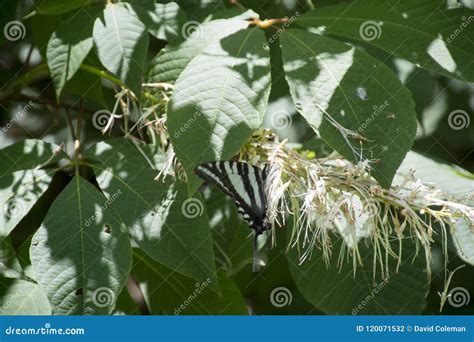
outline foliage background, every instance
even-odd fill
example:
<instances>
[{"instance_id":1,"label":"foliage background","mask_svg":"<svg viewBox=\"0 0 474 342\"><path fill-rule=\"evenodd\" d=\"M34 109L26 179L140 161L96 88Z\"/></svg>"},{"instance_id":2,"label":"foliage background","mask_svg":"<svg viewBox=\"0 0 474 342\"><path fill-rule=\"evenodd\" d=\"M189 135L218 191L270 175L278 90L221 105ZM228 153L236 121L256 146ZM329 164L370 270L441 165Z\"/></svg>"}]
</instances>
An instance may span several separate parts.
<instances>
[{"instance_id":1,"label":"foliage background","mask_svg":"<svg viewBox=\"0 0 474 342\"><path fill-rule=\"evenodd\" d=\"M108 287L114 293L120 291L115 308L98 306L86 299L82 310L70 305L63 308L64 298L55 304L55 313L173 314L201 286L205 290L180 313L217 314L246 314L249 307L254 314L300 314L351 313L351 308L337 302L315 305L324 298L337 296L329 290L315 299L301 293L295 282L285 248L285 234L278 234L277 247L268 251L269 265L259 274L253 274L249 263L250 243L246 238L246 224L237 219L231 205L218 194L208 190L204 193L208 217L212 219L224 213L229 218L211 229L218 270L223 264L217 245L232 248L243 246L248 248L233 254L234 268L209 273L215 278L208 282L208 271L201 272L194 263L182 266L179 252L166 249L170 241L132 244L132 250L121 237L124 231L115 236L116 240L104 240L99 230L96 237L104 243L98 246L104 254L123 243L120 255L109 255L103 259L110 262L92 269L86 276L97 282L89 289L78 286L74 295L95 291L103 276L115 276ZM119 79L133 90L139 89L141 73L154 67L154 56L168 44L181 44L172 32L179 32L183 24L190 21L199 22L237 14L239 10L232 3L210 0L178 1L180 10L171 14L169 26L177 25L178 31L165 29L146 36L149 48L136 46L145 61L138 68L132 64L128 74L118 66L113 70L113 61L106 68L101 63L110 48L107 36L99 43L102 48L92 49L92 42L82 41L81 49L89 50L84 63L95 70L80 69L72 79L64 79L64 71L59 70L53 77L53 68L43 63L54 58L47 53L48 40L66 14L46 6L55 1L0 1L0 28L13 20L21 20L25 26L24 38L14 41L6 39L5 34L0 36L0 127L8 127L0 136L0 149L28 138L62 145L71 156L74 146L68 127L76 127L79 115L83 116L83 138L88 147L107 138L92 123L93 114L101 110L110 110L114 107L117 85L107 79ZM471 83L415 67L412 63L399 59L364 41L346 39L383 63L397 75L411 92L415 104L419 128L412 150L444 164L456 165L470 172L474 171L474 120L471 114L474 107L474 89ZM69 218L81 204L74 201L74 190L70 188L72 170L67 168L40 179L47 179L45 186L38 185L32 190L31 207L7 237L2 237L3 275L0 286L2 313L45 314L50 305L31 268L32 257L40 259L45 255L33 255L30 250L33 235L40 229L45 218L49 224L63 228L55 245L60 246L68 241ZM288 84L284 77L279 77L283 70L281 51L271 48L272 85L264 126L271 127L271 114L282 110L292 117L292 125L275 131L281 136L323 155L331 150L308 126L293 104ZM109 180L105 167L111 167L114 173L134 174L144 161L137 153L129 152L132 147L112 140L92 148L85 156L98 163L96 168L83 168L81 174L92 182L83 186L87 189L82 198L85 204L96 199L93 184L109 184L104 189L109 195L121 190L120 186ZM291 17L296 12L305 13L314 5L307 1L264 1L242 0L239 4L258 13L261 19ZM434 261L433 274L426 303L417 304L410 313L439 314L439 292L443 291L445 278L440 243L433 245ZM127 192L120 200L109 220L125 221L126 226L140 225L134 220L141 216L143 208L132 208L135 198ZM469 265L456 272L451 285L465 288L474 295L473 266ZM140 177L126 180L131 188L146 194L147 180L156 177L156 170L140 170ZM449 124L449 113L463 109L471 118L471 124L460 130L453 130ZM271 302L272 291L284 287L293 297L290 304L280 307ZM382 293L374 298L387 310L368 309L367 313L392 313L390 295L395 302L398 294ZM175 203L173 222L184 220L185 227L189 222L179 215L179 204L187 199L186 184L177 184L180 201ZM26 154L22 145L26 169L42 164L53 156L45 146L44 161L35 160L36 156ZM0 190L12 188L15 183L31 176L25 172L18 180L2 173ZM456 308L446 305L443 314L470 314L474 304ZM65 215L47 216L48 210L57 196L61 196L56 212ZM448 268L452 270L463 263L454 252L450 256ZM206 246L200 255L209 266L215 262ZM65 38L79 36L82 28L76 24L71 31L64 31ZM151 206L164 191L149 194L145 199ZM2 155L0 171L11 170L6 156ZM206 215L193 221L193 225L208 226ZM202 236L194 232L186 243L195 244ZM164 160L154 160L154 151L151 147L146 153L157 166ZM330 274L316 268L310 272L321 271L321 282L329 280ZM333 5L344 1L317 1L317 6ZM118 123L111 132L111 137L122 136ZM111 145L114 152L122 152L126 159L108 152ZM62 291L60 284L51 290L53 295ZM130 218L115 219L125 212L130 212ZM127 253L133 253L133 262L128 265ZM343 271L332 276L341 280L345 275ZM464 10L469 11L470 2L462 2ZM19 108L25 109L25 115L17 116ZM43 272L56 266L45 264ZM18 305L13 305L20 297L26 299ZM448 6L450 2L439 1L439 6ZM455 181L449 180L448 187L456 187ZM237 233L230 242L229 232ZM474 62L465 60L467 69ZM62 87L61 97L57 100L56 96ZM25 18L34 9L36 14ZM471 44L468 54L474 55ZM108 160L101 170L101 161ZM140 233L129 232L134 238ZM352 291L349 283L345 292ZM131 277L126 273L131 267ZM221 298L216 287L220 286ZM71 303L79 302L72 297ZM464 177L472 179L472 174Z\"/></svg>"}]
</instances>

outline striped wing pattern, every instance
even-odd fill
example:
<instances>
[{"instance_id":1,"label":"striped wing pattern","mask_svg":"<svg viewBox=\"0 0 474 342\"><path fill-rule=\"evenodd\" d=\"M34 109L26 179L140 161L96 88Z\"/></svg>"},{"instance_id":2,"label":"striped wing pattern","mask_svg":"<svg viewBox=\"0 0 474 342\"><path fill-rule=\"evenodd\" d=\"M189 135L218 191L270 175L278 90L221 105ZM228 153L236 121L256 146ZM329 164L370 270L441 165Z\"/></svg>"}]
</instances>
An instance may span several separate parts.
<instances>
[{"instance_id":1,"label":"striped wing pattern","mask_svg":"<svg viewBox=\"0 0 474 342\"><path fill-rule=\"evenodd\" d=\"M269 228L266 219L266 209L265 184L267 173L266 169L262 169L248 163L231 161L218 161L201 164L195 168L195 173L201 178L216 186L228 196L232 198L235 202L239 211L252 229L254 229L257 235L262 233Z\"/></svg>"}]
</instances>

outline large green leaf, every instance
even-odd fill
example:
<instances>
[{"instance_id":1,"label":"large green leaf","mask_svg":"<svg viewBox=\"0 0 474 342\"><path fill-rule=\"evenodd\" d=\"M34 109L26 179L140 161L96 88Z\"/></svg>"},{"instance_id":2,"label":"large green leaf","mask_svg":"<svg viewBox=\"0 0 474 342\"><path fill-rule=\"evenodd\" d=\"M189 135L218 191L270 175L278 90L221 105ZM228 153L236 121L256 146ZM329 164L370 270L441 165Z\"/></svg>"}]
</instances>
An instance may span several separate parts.
<instances>
[{"instance_id":1,"label":"large green leaf","mask_svg":"<svg viewBox=\"0 0 474 342\"><path fill-rule=\"evenodd\" d=\"M0 277L11 278L19 278L22 273L22 269L13 246L12 242L10 237L0 238Z\"/></svg>"},{"instance_id":2,"label":"large green leaf","mask_svg":"<svg viewBox=\"0 0 474 342\"><path fill-rule=\"evenodd\" d=\"M416 116L414 103L408 89L402 85L397 76L385 65L362 51L344 43L302 30L288 29L280 36L286 78L290 87L290 92L297 109L327 144L347 158L357 162L363 159L372 159L372 174L382 186L389 187L397 169L413 143L416 131Z\"/></svg>"},{"instance_id":3,"label":"large green leaf","mask_svg":"<svg viewBox=\"0 0 474 342\"><path fill-rule=\"evenodd\" d=\"M93 46L92 34L94 22L99 12L99 7L93 7L90 9L81 10L63 19L49 40L47 50L47 61L55 87L57 96L59 98L66 82L70 80L75 74Z\"/></svg>"},{"instance_id":4,"label":"large green leaf","mask_svg":"<svg viewBox=\"0 0 474 342\"><path fill-rule=\"evenodd\" d=\"M397 173L397 177L394 182L396 184L403 182L404 177L408 175L414 169L416 178L441 190L447 194L453 194L466 199L463 204L474 206L474 199L471 194L474 194L474 178L471 174L469 178L467 171L461 170L454 167L436 162L415 152L409 152ZM461 218L455 223L455 228L452 232L453 240L459 255L464 261L474 265L474 229L471 224L473 223Z\"/></svg>"},{"instance_id":5,"label":"large green leaf","mask_svg":"<svg viewBox=\"0 0 474 342\"><path fill-rule=\"evenodd\" d=\"M65 153L56 145L41 140L26 139L0 150L0 159L2 162L0 165L0 178L15 171L32 169L41 167L67 157Z\"/></svg>"},{"instance_id":6,"label":"large green leaf","mask_svg":"<svg viewBox=\"0 0 474 342\"><path fill-rule=\"evenodd\" d=\"M249 23L247 19L257 16L252 10L229 19L214 20L195 27L195 33L190 35L183 41L171 43L162 50L158 54L151 62L151 68L147 77L147 82L152 83L161 82L174 84L178 77L192 59L200 53L208 45L232 34L248 27Z\"/></svg>"},{"instance_id":7,"label":"large green leaf","mask_svg":"<svg viewBox=\"0 0 474 342\"><path fill-rule=\"evenodd\" d=\"M318 7L315 11L307 13L297 19L297 23L304 26L348 38L366 42L374 45L396 56L407 60L424 68L447 76L466 80L470 82L474 81L474 64L468 62L474 60L474 53L472 46L474 39L474 31L469 26L474 15L474 11L466 8L448 9L445 3L431 0L413 0L409 1L389 0L385 1L375 0L358 0L350 4L344 3L326 7Z\"/></svg>"},{"instance_id":8,"label":"large green leaf","mask_svg":"<svg viewBox=\"0 0 474 342\"><path fill-rule=\"evenodd\" d=\"M385 314L397 315L402 314L420 314L424 307L426 297L429 291L429 285L424 256L419 254L415 259L416 248L413 242L407 239L403 243L402 263L397 273L395 273L397 259L392 258L389 263L390 271L390 278L382 280L378 271L374 278L373 265L373 246L360 243L359 248L364 265L358 268L354 277L352 263L344 259L341 267L337 264L341 243L340 238L333 246L333 254L330 264L327 266L320 250L316 249L310 259L300 264L297 249L292 247L288 256L291 273L299 290L308 301L327 314L360 314L364 315Z\"/></svg>"},{"instance_id":9,"label":"large green leaf","mask_svg":"<svg viewBox=\"0 0 474 342\"><path fill-rule=\"evenodd\" d=\"M45 170L26 170L24 171L15 171L12 175L0 177L0 241L9 234L16 226L28 213L38 200L46 191L51 181L52 177Z\"/></svg>"},{"instance_id":10,"label":"large green leaf","mask_svg":"<svg viewBox=\"0 0 474 342\"><path fill-rule=\"evenodd\" d=\"M145 297L145 300L152 314L179 315L244 315L248 313L245 302L239 290L233 281L223 272L219 272L218 278L212 279L209 278L197 283L191 279L174 272L153 260L137 249L134 253L134 266L132 271L140 285ZM218 281L221 292L220 296L211 290L212 281Z\"/></svg>"},{"instance_id":11,"label":"large green leaf","mask_svg":"<svg viewBox=\"0 0 474 342\"><path fill-rule=\"evenodd\" d=\"M36 12L43 15L55 15L67 12L77 8L83 7L90 3L90 0L66 0L68 1L60 0L35 0L35 5L34 7Z\"/></svg>"},{"instance_id":12,"label":"large green leaf","mask_svg":"<svg viewBox=\"0 0 474 342\"><path fill-rule=\"evenodd\" d=\"M53 203L42 225L32 238L30 255L35 274L35 278L44 290L52 306L54 314L107 314L112 312L117 298L125 282L131 268L132 256L129 236L124 226L111 212L108 201L93 185L76 175Z\"/></svg>"},{"instance_id":13,"label":"large green leaf","mask_svg":"<svg viewBox=\"0 0 474 342\"><path fill-rule=\"evenodd\" d=\"M177 156L185 168L188 178L190 193L194 192L201 182L192 172L196 165L208 161L229 159L236 154L255 129L261 125L267 107L270 88L270 65L269 50L262 47L265 40L264 33L257 27L237 32L209 46L199 55L193 59L179 77L169 104L167 124L172 142Z\"/></svg>"},{"instance_id":14,"label":"large green leaf","mask_svg":"<svg viewBox=\"0 0 474 342\"><path fill-rule=\"evenodd\" d=\"M114 4L112 3L107 5L103 13L103 18L97 18L94 25L93 35L99 59L106 68L116 75L135 92L140 89L141 79L149 39L144 25L136 16L127 4L122 3Z\"/></svg>"},{"instance_id":15,"label":"large green leaf","mask_svg":"<svg viewBox=\"0 0 474 342\"><path fill-rule=\"evenodd\" d=\"M185 12L174 2L167 3L165 4L159 3L155 0L133 0L131 2L132 6L139 18L145 25L148 31L154 36L159 39L170 40L180 37L181 33L181 29L187 18Z\"/></svg>"},{"instance_id":16,"label":"large green leaf","mask_svg":"<svg viewBox=\"0 0 474 342\"><path fill-rule=\"evenodd\" d=\"M101 162L94 165L98 184L109 198L115 198L111 206L119 213L121 219L134 239L145 252L160 263L176 271L200 281L210 278L214 281L211 286L218 291L218 283L215 278L216 273L212 243L208 219L204 209L204 203L200 196L188 199L186 185L178 180L174 184L169 176L166 181L155 181L158 170L153 169L132 141L125 139L114 139L94 145L88 154Z\"/></svg>"},{"instance_id":17,"label":"large green leaf","mask_svg":"<svg viewBox=\"0 0 474 342\"><path fill-rule=\"evenodd\" d=\"M47 298L41 287L34 283L18 279L4 278L0 278L0 315L51 315L51 308Z\"/></svg>"}]
</instances>

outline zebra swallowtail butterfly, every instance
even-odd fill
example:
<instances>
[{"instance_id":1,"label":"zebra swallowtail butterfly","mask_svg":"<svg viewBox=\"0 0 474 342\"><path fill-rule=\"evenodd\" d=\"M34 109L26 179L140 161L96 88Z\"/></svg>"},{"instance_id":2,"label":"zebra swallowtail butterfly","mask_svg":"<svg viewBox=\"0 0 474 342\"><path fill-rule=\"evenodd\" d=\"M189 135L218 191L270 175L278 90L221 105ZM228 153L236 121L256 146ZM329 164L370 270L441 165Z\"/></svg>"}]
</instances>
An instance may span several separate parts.
<instances>
[{"instance_id":1,"label":"zebra swallowtail butterfly","mask_svg":"<svg viewBox=\"0 0 474 342\"><path fill-rule=\"evenodd\" d=\"M196 167L194 171L196 175L212 184L216 185L220 190L235 201L238 211L242 215L244 219L255 232L254 239L254 257L253 270L258 272L258 251L257 240L259 235L272 227L267 218L267 201L265 188L268 174L268 166L262 169L253 165L244 162L226 161L217 161L202 164Z\"/></svg>"}]
</instances>

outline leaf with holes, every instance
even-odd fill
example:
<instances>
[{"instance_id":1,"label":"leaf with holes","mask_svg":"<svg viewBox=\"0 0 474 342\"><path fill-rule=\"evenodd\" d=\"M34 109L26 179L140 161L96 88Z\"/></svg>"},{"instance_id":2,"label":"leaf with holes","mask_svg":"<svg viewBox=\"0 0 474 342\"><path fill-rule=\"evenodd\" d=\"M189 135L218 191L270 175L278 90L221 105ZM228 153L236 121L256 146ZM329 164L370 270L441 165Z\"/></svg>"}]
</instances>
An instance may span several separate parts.
<instances>
[{"instance_id":1,"label":"leaf with holes","mask_svg":"<svg viewBox=\"0 0 474 342\"><path fill-rule=\"evenodd\" d=\"M106 68L116 75L128 86L135 91L140 90L141 78L142 73L149 40L144 24L137 18L134 12L130 10L129 5L122 3L116 4L108 4L103 13L103 17L97 18L94 25L93 36L99 59Z\"/></svg>"},{"instance_id":2,"label":"leaf with holes","mask_svg":"<svg viewBox=\"0 0 474 342\"><path fill-rule=\"evenodd\" d=\"M169 103L167 125L172 143L177 156L187 172L190 193L194 192L202 182L192 172L196 165L209 161L230 159L235 155L251 135L261 124L267 107L270 88L270 65L269 52L263 45L265 38L264 33L258 27L237 32L209 46L198 56L193 59L178 78L172 97Z\"/></svg>"},{"instance_id":3,"label":"leaf with holes","mask_svg":"<svg viewBox=\"0 0 474 342\"><path fill-rule=\"evenodd\" d=\"M397 169L412 146L416 131L416 116L414 103L408 89L402 85L397 76L386 66L359 49L332 39L297 29L288 29L280 36L285 73L292 97L298 110L314 130L319 133L325 142L345 157L356 162L365 159L371 160L372 174L383 187L389 187Z\"/></svg>"},{"instance_id":4,"label":"leaf with holes","mask_svg":"<svg viewBox=\"0 0 474 342\"><path fill-rule=\"evenodd\" d=\"M344 3L332 6L319 7L314 11L306 13L296 20L298 24L313 29L317 29L327 33L356 40L373 45L390 53L399 58L405 59L426 69L446 76L474 82L474 64L464 62L474 60L474 52L472 48L474 40L474 30L468 28L474 19L474 11L467 8L447 9L445 3L429 0L414 0L410 1L390 0L381 1L377 0L360 0L348 5Z\"/></svg>"},{"instance_id":5,"label":"leaf with holes","mask_svg":"<svg viewBox=\"0 0 474 342\"><path fill-rule=\"evenodd\" d=\"M130 240L126 229L109 208L110 202L91 184L80 177L75 176L53 203L42 225L31 239L30 255L36 279L45 292L51 304L54 314L60 315L71 314L108 314L112 312L117 298L128 276L132 261Z\"/></svg>"},{"instance_id":6,"label":"leaf with holes","mask_svg":"<svg viewBox=\"0 0 474 342\"><path fill-rule=\"evenodd\" d=\"M146 160L140 150L147 147L134 144L131 140L121 138L99 143L91 148L86 154L101 162L93 164L98 183L104 193L110 198L115 198L111 206L115 209L124 225L128 227L130 233L139 246L149 255L162 264L176 271L200 281L210 278L213 280L212 288L218 291L218 283L215 278L215 267L213 247L209 224L203 201L200 196L188 198L185 184L176 180L175 184L168 176L167 181L155 181L158 170L153 169L151 160ZM117 196L119 189L121 194Z\"/></svg>"}]
</instances>

